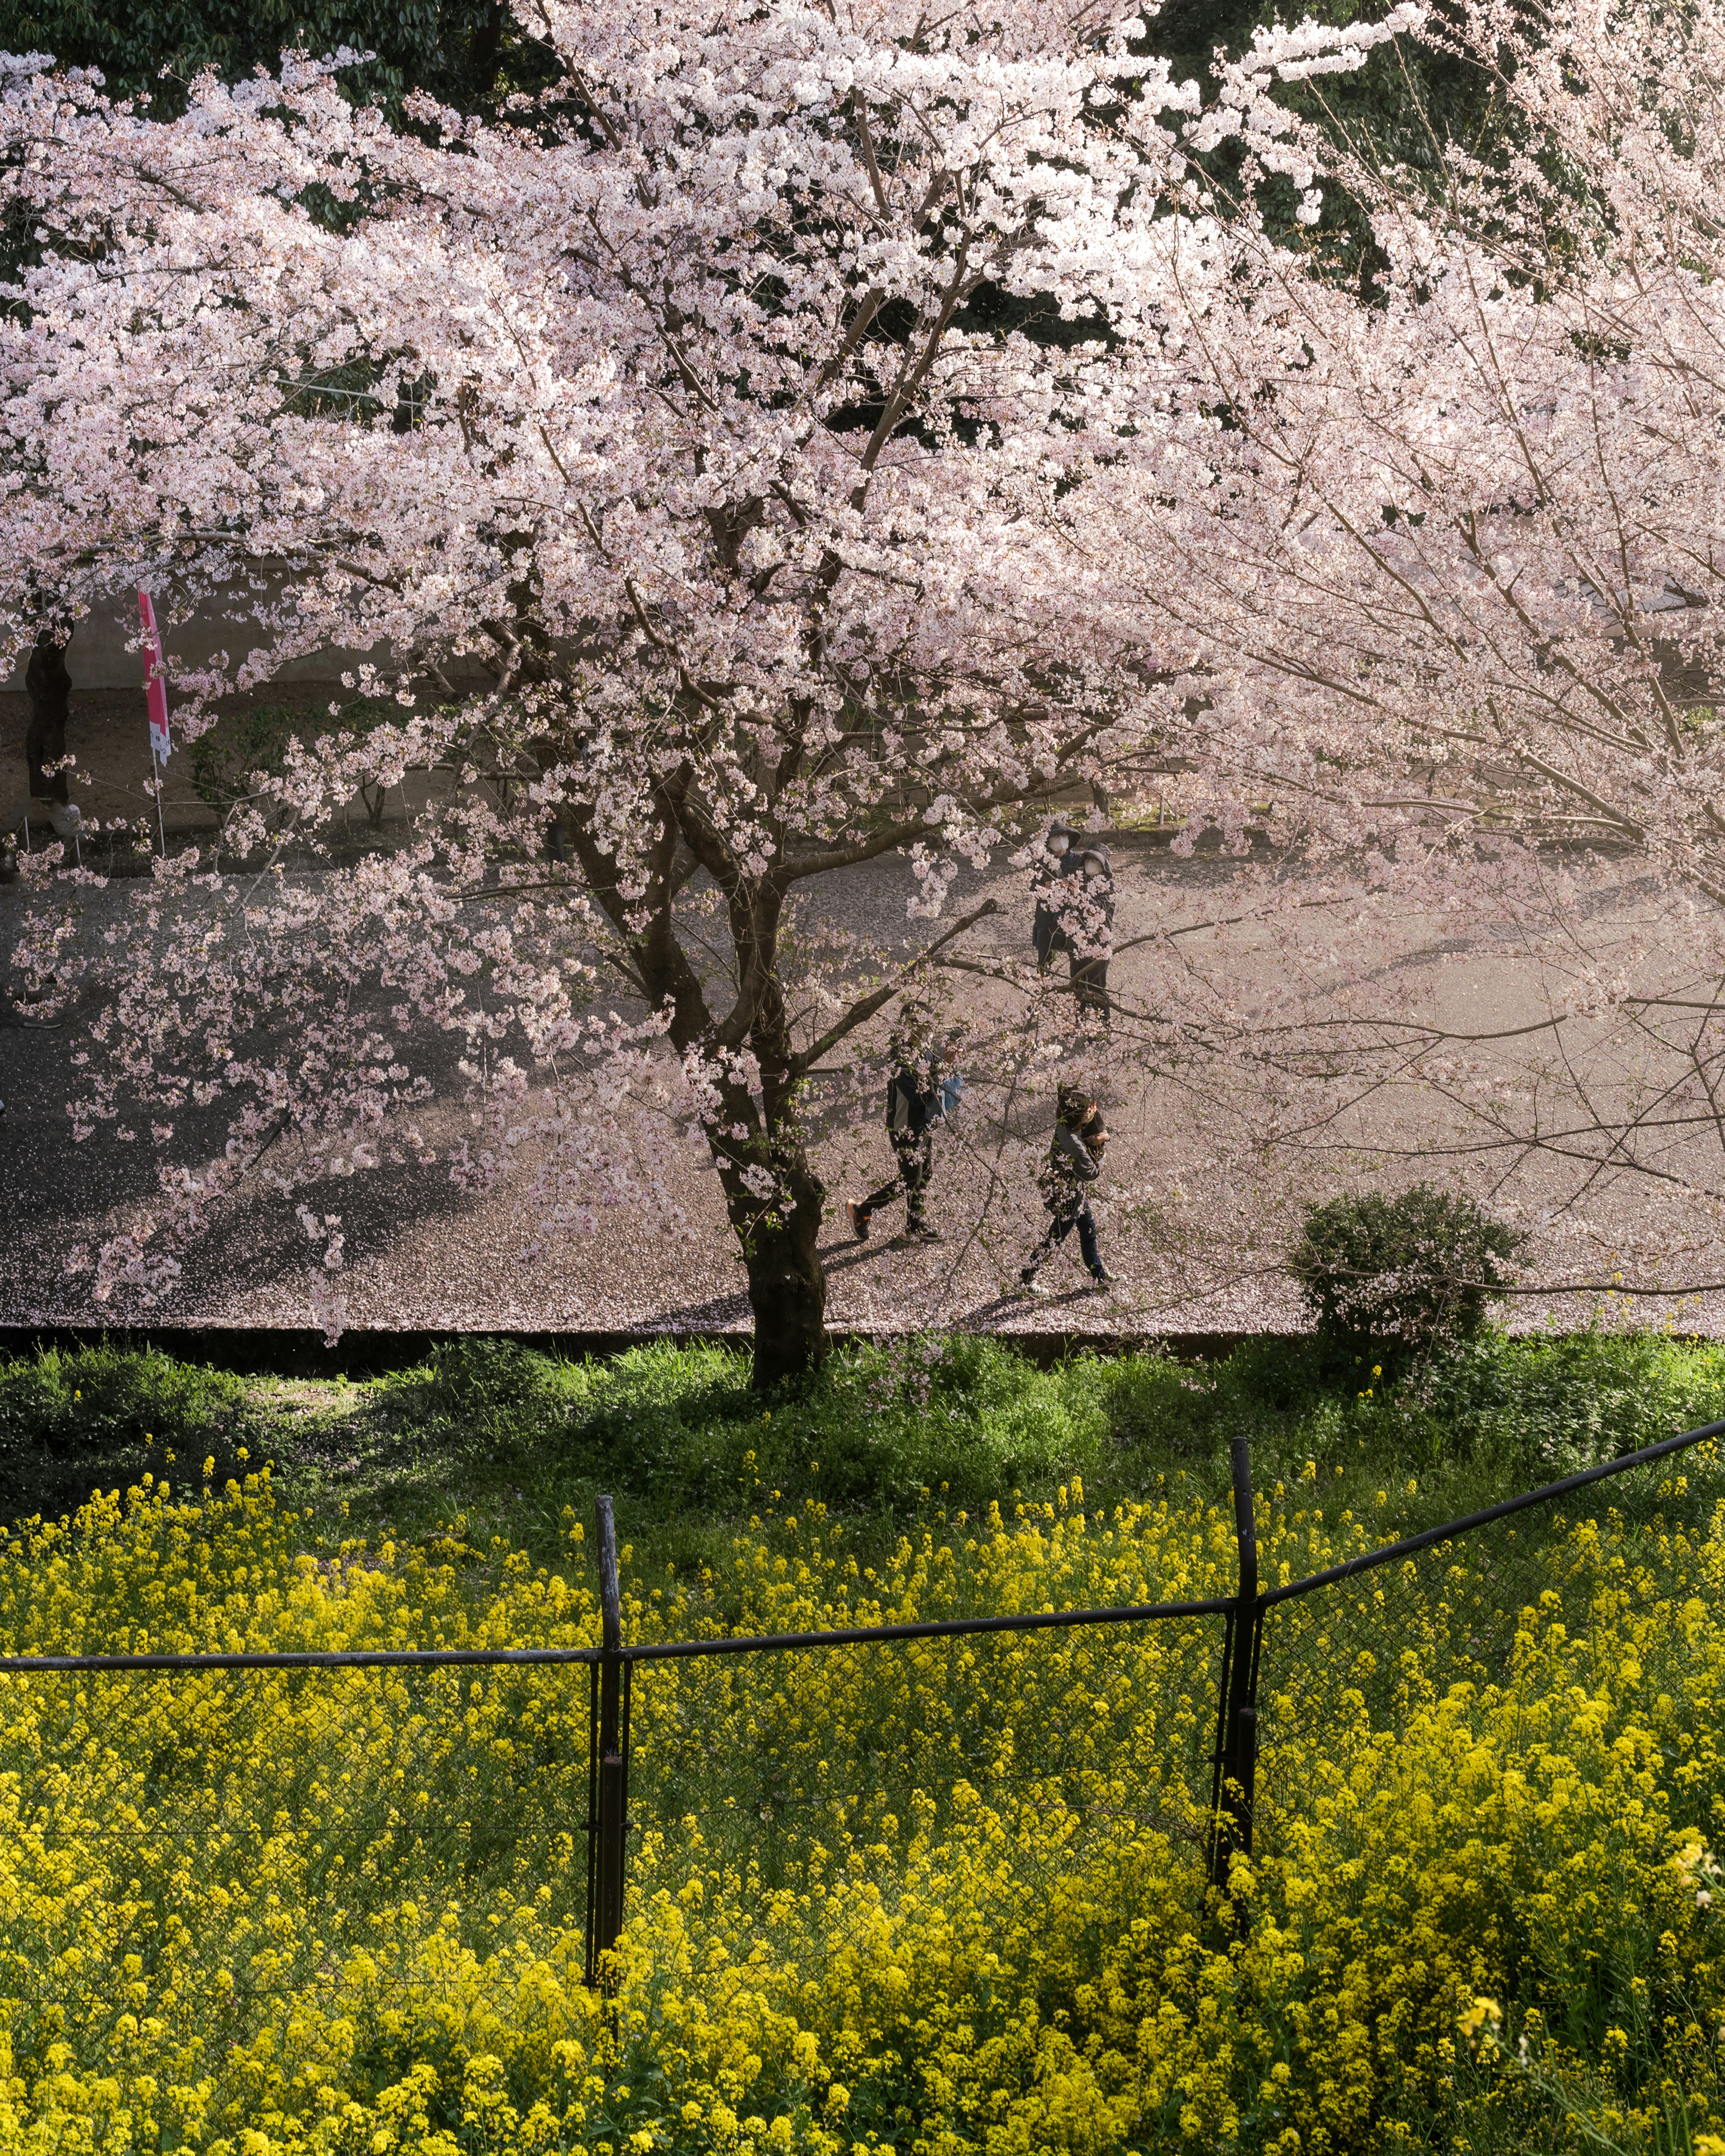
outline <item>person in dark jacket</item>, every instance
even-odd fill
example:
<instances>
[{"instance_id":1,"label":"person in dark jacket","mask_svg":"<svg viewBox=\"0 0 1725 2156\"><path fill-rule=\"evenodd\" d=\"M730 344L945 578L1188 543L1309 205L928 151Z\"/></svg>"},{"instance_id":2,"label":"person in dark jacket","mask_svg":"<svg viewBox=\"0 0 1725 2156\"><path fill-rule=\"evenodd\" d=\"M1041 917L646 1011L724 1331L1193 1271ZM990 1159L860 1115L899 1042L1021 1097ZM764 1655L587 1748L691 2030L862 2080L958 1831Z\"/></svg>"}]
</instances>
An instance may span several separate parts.
<instances>
[{"instance_id":1,"label":"person in dark jacket","mask_svg":"<svg viewBox=\"0 0 1725 2156\"><path fill-rule=\"evenodd\" d=\"M1114 882L1108 850L1098 844L1091 844L1079 854L1076 901L1068 905L1070 977L1078 1009L1107 1021L1112 1014L1107 988L1107 970L1111 947L1114 911Z\"/></svg>"},{"instance_id":2,"label":"person in dark jacket","mask_svg":"<svg viewBox=\"0 0 1725 2156\"><path fill-rule=\"evenodd\" d=\"M1062 1086L1058 1095L1056 1124L1047 1159L1039 1178L1039 1188L1051 1216L1049 1227L1022 1270L1020 1278L1025 1292L1038 1293L1037 1276L1044 1265L1074 1227L1077 1228L1082 1259L1093 1281L1101 1285L1114 1278L1102 1261L1089 1198L1090 1187L1099 1179L1108 1137L1097 1101L1081 1087Z\"/></svg>"},{"instance_id":3,"label":"person in dark jacket","mask_svg":"<svg viewBox=\"0 0 1725 2156\"><path fill-rule=\"evenodd\" d=\"M906 1200L905 1235L912 1241L938 1242L942 1237L926 1219L926 1204L932 1175L934 1131L956 1102L960 1082L949 1065L954 1041L926 1045L913 1026L896 1034L890 1050L896 1067L888 1086L885 1106L887 1132L896 1159L895 1173L886 1183L862 1199L846 1202L853 1233L858 1240L867 1240L872 1215L902 1193Z\"/></svg>"},{"instance_id":4,"label":"person in dark jacket","mask_svg":"<svg viewBox=\"0 0 1725 2156\"><path fill-rule=\"evenodd\" d=\"M1072 946L1061 917L1071 889L1065 880L1079 869L1079 857L1076 844L1076 834L1058 819L1050 826L1044 841L1045 860L1039 865L1034 886L1035 904L1031 937L1040 973L1047 973L1055 953L1070 952Z\"/></svg>"}]
</instances>

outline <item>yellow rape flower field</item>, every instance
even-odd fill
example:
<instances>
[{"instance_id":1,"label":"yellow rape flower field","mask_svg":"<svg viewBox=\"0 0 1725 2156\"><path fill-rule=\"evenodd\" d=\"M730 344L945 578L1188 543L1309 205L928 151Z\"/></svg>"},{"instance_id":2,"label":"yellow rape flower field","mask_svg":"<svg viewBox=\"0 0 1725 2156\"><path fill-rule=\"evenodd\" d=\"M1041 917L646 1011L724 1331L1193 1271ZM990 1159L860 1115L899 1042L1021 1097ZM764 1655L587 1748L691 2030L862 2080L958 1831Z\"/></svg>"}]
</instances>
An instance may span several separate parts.
<instances>
[{"instance_id":1,"label":"yellow rape flower field","mask_svg":"<svg viewBox=\"0 0 1725 2156\"><path fill-rule=\"evenodd\" d=\"M1256 1845L1223 1897L1204 1882L1220 1624L1215 1618L642 1665L634 1669L628 1920L608 1997L583 1987L588 1674L585 1668L0 1676L0 2151L693 2153L1029 2156L1041 2150L1694 2149L1724 2131L1725 1950L1711 1847L1724 1841L1725 1507L1697 1497L1712 1467L1688 1459L1632 1527L1594 1490L1571 1509L1272 1612L1265 1642ZM9 1653L593 1645L598 1622L578 1522L561 1570L496 1546L310 1549L306 1518L257 1472L243 1485L101 1495L70 1521L19 1528L0 1554L0 1648ZM648 1640L1226 1595L1235 1588L1233 1522L1170 1476L1162 1496L1093 1516L1075 1481L1053 1503L947 1517L865 1566L814 1500L737 1536L728 1573L655 1584L624 1552L625 1640ZM1263 1579L1292 1579L1384 1541L1369 1517L1327 1516L1315 1479L1260 1496Z\"/></svg>"}]
</instances>

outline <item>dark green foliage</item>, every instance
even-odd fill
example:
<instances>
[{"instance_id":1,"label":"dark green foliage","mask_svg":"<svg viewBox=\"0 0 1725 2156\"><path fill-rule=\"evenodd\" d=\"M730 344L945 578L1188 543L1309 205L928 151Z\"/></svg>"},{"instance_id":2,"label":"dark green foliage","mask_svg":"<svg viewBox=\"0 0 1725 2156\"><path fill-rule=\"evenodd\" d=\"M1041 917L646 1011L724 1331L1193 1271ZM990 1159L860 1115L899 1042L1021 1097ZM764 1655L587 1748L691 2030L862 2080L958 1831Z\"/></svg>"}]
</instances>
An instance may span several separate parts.
<instances>
[{"instance_id":1,"label":"dark green foliage","mask_svg":"<svg viewBox=\"0 0 1725 2156\"><path fill-rule=\"evenodd\" d=\"M1041 1372L990 1339L927 1337L837 1355L820 1377L766 1404L750 1387L747 1358L719 1348L642 1348L604 1363L560 1363L506 1342L465 1342L439 1353L416 1404L420 1414L478 1444L522 1454L555 1447L560 1472L574 1481L634 1493L664 1510L717 1515L746 1513L770 1492L814 1495L848 1510L912 1511L927 1497L974 1509L1018 1486L1095 1465L1109 1456L1111 1436L1101 1404L1060 1372Z\"/></svg>"},{"instance_id":2,"label":"dark green foliage","mask_svg":"<svg viewBox=\"0 0 1725 2156\"><path fill-rule=\"evenodd\" d=\"M316 715L289 705L270 703L223 718L190 744L191 778L195 792L209 805L225 811L254 792L254 774L280 777L285 769L287 746L295 735L316 728Z\"/></svg>"},{"instance_id":3,"label":"dark green foliage","mask_svg":"<svg viewBox=\"0 0 1725 2156\"><path fill-rule=\"evenodd\" d=\"M818 1377L765 1400L750 1389L747 1356L718 1346L639 1348L608 1362L564 1363L506 1342L465 1342L440 1352L432 1371L403 1374L362 1400L340 1451L353 1454L352 1508L393 1536L459 1510L472 1538L482 1527L554 1558L572 1518L588 1522L598 1490L614 1496L624 1532L681 1565L721 1558L735 1525L815 1499L849 1524L857 1547L888 1545L912 1521L1049 1499L1077 1476L1088 1511L1194 1486L1226 1499L1230 1437L1249 1437L1260 1489L1294 1488L1315 1466L1336 1507L1365 1506L1404 1530L1423 1527L1695 1426L1725 1412L1725 1351L1651 1335L1521 1340L1490 1334L1435 1352L1404 1383L1319 1342L1251 1341L1216 1363L1183 1363L1155 1353L1078 1359L1045 1370L988 1337L924 1337L838 1351Z\"/></svg>"},{"instance_id":4,"label":"dark green foliage","mask_svg":"<svg viewBox=\"0 0 1725 2156\"><path fill-rule=\"evenodd\" d=\"M249 1413L250 1384L244 1377L178 1361L155 1349L135 1350L105 1342L69 1352L49 1348L31 1358L0 1362L0 1454L37 1445L55 1452L107 1455L151 1440L176 1448L191 1446L213 1435L228 1433Z\"/></svg>"},{"instance_id":5,"label":"dark green foliage","mask_svg":"<svg viewBox=\"0 0 1725 2156\"><path fill-rule=\"evenodd\" d=\"M1364 68L1279 85L1275 96L1333 143L1345 143L1380 169L1399 167L1419 186L1437 192L1446 183L1444 146L1455 141L1473 155L1486 152L1502 123L1502 109L1479 68L1470 61L1404 35L1389 49L1373 53ZM1204 77L1218 48L1234 59L1245 52L1259 28L1312 18L1334 28L1382 18L1388 6L1350 0L1307 0L1291 7L1271 0L1168 0L1148 21L1138 49L1168 59L1176 80ZM1309 231L1295 221L1300 192L1285 177L1260 182L1260 202L1269 228L1279 242L1310 256L1326 276L1371 297L1374 277L1384 266L1358 204L1332 184L1325 189L1319 223ZM1226 200L1235 199L1240 185L1240 146L1232 142L1197 160Z\"/></svg>"},{"instance_id":6,"label":"dark green foliage","mask_svg":"<svg viewBox=\"0 0 1725 2156\"><path fill-rule=\"evenodd\" d=\"M1327 1507L1366 1510L1386 1532L1411 1532L1725 1414L1725 1349L1648 1334L1518 1340L1489 1332L1431 1353L1404 1379L1315 1342L1251 1341L1216 1363L1182 1363L1155 1353L1078 1359L1043 1369L988 1337L925 1337L839 1351L819 1376L765 1399L752 1390L747 1355L721 1346L645 1346L607 1361L566 1362L506 1340L467 1339L439 1349L431 1364L365 1386L246 1379L110 1346L0 1363L0 1510L59 1512L150 1471L189 1481L213 1453L218 1479L235 1471L240 1446L273 1461L288 1496L309 1506L314 1540L439 1541L454 1524L470 1548L495 1535L544 1563L567 1564L572 1522L590 1521L598 1491L614 1495L623 1532L662 1565L727 1567L730 1534L752 1517L818 1502L844 1522L856 1550L887 1548L906 1527L1047 1500L1079 1477L1086 1511L1197 1489L1226 1502L1230 1437L1250 1438L1257 1486L1268 1496L1319 1476Z\"/></svg>"},{"instance_id":7,"label":"dark green foliage","mask_svg":"<svg viewBox=\"0 0 1725 2156\"><path fill-rule=\"evenodd\" d=\"M317 57L346 47L377 56L346 80L348 94L393 104L409 88L420 87L465 110L489 110L513 88L536 87L548 74L542 49L523 35L503 0L401 0L388 7L372 0L128 0L123 6L88 0L0 0L0 50L49 52L63 65L100 69L112 95L148 94L155 110L171 115L183 104L184 85L207 67L231 80L278 68L283 48L305 49Z\"/></svg>"},{"instance_id":8,"label":"dark green foliage","mask_svg":"<svg viewBox=\"0 0 1725 2156\"><path fill-rule=\"evenodd\" d=\"M1584 1335L1508 1342L1489 1336L1457 1345L1419 1374L1406 1390L1405 1411L1423 1419L1430 1450L1441 1444L1482 1460L1503 1461L1512 1477L1536 1485L1621 1455L1725 1415L1725 1360L1718 1349L1645 1333Z\"/></svg>"},{"instance_id":9,"label":"dark green foliage","mask_svg":"<svg viewBox=\"0 0 1725 2156\"><path fill-rule=\"evenodd\" d=\"M1465 1196L1450 1195L1421 1182L1394 1199L1373 1192L1339 1198L1309 1210L1289 1263L1322 1339L1335 1346L1403 1357L1479 1336L1494 1293L1512 1278L1507 1267L1526 1245L1526 1237Z\"/></svg>"},{"instance_id":10,"label":"dark green foliage","mask_svg":"<svg viewBox=\"0 0 1725 2156\"><path fill-rule=\"evenodd\" d=\"M183 1363L151 1348L141 1351L106 1342L69 1352L49 1349L32 1357L0 1362L0 1502L13 1511L53 1511L83 1502L94 1485L123 1486L147 1470L178 1480L195 1477L206 1457L213 1455L223 1473L258 1423L251 1382L238 1375Z\"/></svg>"},{"instance_id":11,"label":"dark green foliage","mask_svg":"<svg viewBox=\"0 0 1725 2156\"><path fill-rule=\"evenodd\" d=\"M190 744L191 781L200 798L222 812L256 795L258 778L279 778L285 773L292 742L340 742L344 735L362 736L382 723L400 721L406 714L389 699L349 700L333 717L321 705L268 702L227 714ZM373 784L361 787L361 797L372 825L381 823L385 801L382 787Z\"/></svg>"}]
</instances>

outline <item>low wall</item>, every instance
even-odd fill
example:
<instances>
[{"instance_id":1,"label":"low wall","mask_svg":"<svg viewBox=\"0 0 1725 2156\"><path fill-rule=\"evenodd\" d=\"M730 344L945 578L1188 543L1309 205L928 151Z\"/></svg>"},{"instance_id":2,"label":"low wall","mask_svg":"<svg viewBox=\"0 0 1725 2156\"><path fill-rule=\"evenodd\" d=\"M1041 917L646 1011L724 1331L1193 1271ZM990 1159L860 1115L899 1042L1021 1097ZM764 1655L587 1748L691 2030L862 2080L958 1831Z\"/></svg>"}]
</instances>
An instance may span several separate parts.
<instances>
[{"instance_id":1,"label":"low wall","mask_svg":"<svg viewBox=\"0 0 1725 2156\"><path fill-rule=\"evenodd\" d=\"M78 624L67 652L67 665L75 691L142 687L142 660L139 650L127 647L138 635L139 624L135 597L129 604L97 609ZM248 623L199 619L163 629L170 660L200 666L223 649L236 657L257 644L257 629ZM356 654L331 652L290 662L276 678L285 681L334 682L359 661ZM8 677L0 678L0 690L21 692L25 685L23 665Z\"/></svg>"}]
</instances>

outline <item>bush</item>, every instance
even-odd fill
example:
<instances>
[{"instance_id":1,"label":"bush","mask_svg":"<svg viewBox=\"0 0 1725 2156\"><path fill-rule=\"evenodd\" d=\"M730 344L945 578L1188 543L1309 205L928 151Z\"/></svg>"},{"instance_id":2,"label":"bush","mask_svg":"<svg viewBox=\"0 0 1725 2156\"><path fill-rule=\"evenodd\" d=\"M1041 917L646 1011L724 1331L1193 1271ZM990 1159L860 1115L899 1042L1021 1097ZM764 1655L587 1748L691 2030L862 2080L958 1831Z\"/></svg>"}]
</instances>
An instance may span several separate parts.
<instances>
[{"instance_id":1,"label":"bush","mask_svg":"<svg viewBox=\"0 0 1725 2156\"><path fill-rule=\"evenodd\" d=\"M1432 1364L1419 1386L1420 1406L1450 1450L1500 1463L1504 1475L1532 1485L1597 1465L1709 1422L1725 1414L1725 1355L1715 1346L1640 1333L1527 1338L1511 1342L1489 1337L1458 1345Z\"/></svg>"},{"instance_id":2,"label":"bush","mask_svg":"<svg viewBox=\"0 0 1725 2156\"><path fill-rule=\"evenodd\" d=\"M269 702L225 713L190 744L191 778L194 790L207 804L223 813L256 796L258 778L279 779L285 775L290 751L296 740L309 745L324 736L367 734L381 724L400 722L403 712L389 699L351 699L333 717L322 705ZM360 795L372 826L381 824L385 798L384 788L370 783L361 785Z\"/></svg>"},{"instance_id":3,"label":"bush","mask_svg":"<svg viewBox=\"0 0 1725 2156\"><path fill-rule=\"evenodd\" d=\"M177 1485L210 1457L222 1476L236 1470L239 1449L255 1439L262 1423L253 1379L182 1363L155 1349L138 1350L105 1342L69 1352L52 1348L0 1363L0 1517L55 1515L86 1500L98 1476L110 1490L150 1471L167 1476Z\"/></svg>"},{"instance_id":4,"label":"bush","mask_svg":"<svg viewBox=\"0 0 1725 2156\"><path fill-rule=\"evenodd\" d=\"M190 1450L218 1437L227 1439L249 1418L252 1380L183 1363L154 1349L136 1350L106 1342L65 1353L51 1348L31 1358L0 1363L0 1455L15 1456L34 1451L66 1458L121 1457L151 1447Z\"/></svg>"},{"instance_id":5,"label":"bush","mask_svg":"<svg viewBox=\"0 0 1725 2156\"><path fill-rule=\"evenodd\" d=\"M1101 1394L1117 1444L1133 1450L1165 1454L1173 1458L1187 1458L1209 1452L1225 1439L1232 1390L1220 1384L1219 1367L1190 1368L1161 1355L1136 1354L1117 1358L1101 1367Z\"/></svg>"},{"instance_id":6,"label":"bush","mask_svg":"<svg viewBox=\"0 0 1725 2156\"><path fill-rule=\"evenodd\" d=\"M1375 1193L1339 1198L1309 1209L1290 1265L1321 1337L1334 1344L1409 1354L1479 1337L1495 1292L1510 1282L1507 1266L1525 1248L1527 1238L1467 1197L1448 1195L1421 1182L1393 1199Z\"/></svg>"},{"instance_id":7,"label":"bush","mask_svg":"<svg viewBox=\"0 0 1725 2156\"><path fill-rule=\"evenodd\" d=\"M422 1496L443 1473L447 1507L542 1544L566 1504L587 1519L595 1489L614 1495L628 1532L649 1535L686 1558L703 1535L723 1547L732 1527L762 1509L816 1496L877 1543L926 1511L983 1512L990 1502L1048 1497L1076 1473L1103 1507L1154 1495L1163 1476L1185 1471L1225 1501L1230 1437L1248 1436L1260 1488L1298 1478L1310 1460L1345 1476L1336 1502L1394 1487L1407 1532L1693 1426L1725 1411L1725 1350L1656 1335L1512 1339L1491 1328L1425 1355L1406 1383L1395 1382L1394 1354L1382 1345L1345 1361L1324 1341L1248 1341L1218 1362L1188 1363L1157 1353L1081 1358L1044 1368L986 1336L926 1337L839 1349L819 1375L765 1400L751 1389L747 1354L724 1346L655 1343L605 1361L564 1362L503 1341L467 1341L439 1350L431 1374L405 1375L374 1396L393 1435L386 1457L393 1475L411 1440ZM386 1480L377 1497L394 1509L400 1490Z\"/></svg>"},{"instance_id":8,"label":"bush","mask_svg":"<svg viewBox=\"0 0 1725 2156\"><path fill-rule=\"evenodd\" d=\"M465 1436L490 1440L531 1436L555 1408L551 1405L557 1367L550 1358L506 1338L474 1337L438 1344L433 1351L431 1376L424 1402L434 1419L459 1427Z\"/></svg>"},{"instance_id":9,"label":"bush","mask_svg":"<svg viewBox=\"0 0 1725 2156\"><path fill-rule=\"evenodd\" d=\"M566 1457L577 1471L649 1497L655 1505L709 1510L752 1507L769 1491L817 1493L825 1502L901 1513L938 1494L952 1505L977 1507L1022 1483L1085 1468L1109 1447L1107 1424L1086 1393L985 1338L930 1337L856 1349L834 1358L824 1373L764 1405L748 1387L746 1358L721 1350L641 1349L586 1373L581 1396L569 1402Z\"/></svg>"}]
</instances>

